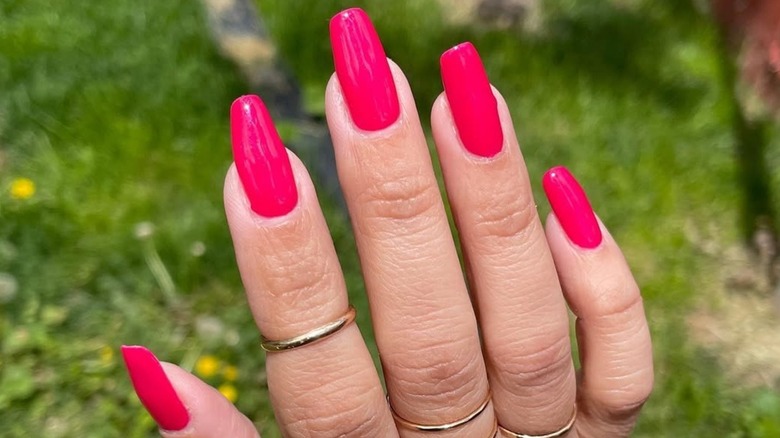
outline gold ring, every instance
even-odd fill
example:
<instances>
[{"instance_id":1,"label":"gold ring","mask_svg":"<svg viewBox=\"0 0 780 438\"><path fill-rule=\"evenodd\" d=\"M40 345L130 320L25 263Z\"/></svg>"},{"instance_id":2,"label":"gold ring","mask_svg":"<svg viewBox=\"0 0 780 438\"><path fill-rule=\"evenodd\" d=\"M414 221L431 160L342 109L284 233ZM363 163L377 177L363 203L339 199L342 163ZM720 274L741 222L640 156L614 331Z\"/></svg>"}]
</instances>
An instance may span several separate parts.
<instances>
[{"instance_id":1,"label":"gold ring","mask_svg":"<svg viewBox=\"0 0 780 438\"><path fill-rule=\"evenodd\" d=\"M498 428L500 432L502 437L517 438L558 438L563 436L571 430L575 422L577 415L577 408L576 404L575 404L572 416L566 425L560 429L554 432L548 434L540 435L531 435L518 433L510 431L506 429L499 425Z\"/></svg>"},{"instance_id":2,"label":"gold ring","mask_svg":"<svg viewBox=\"0 0 780 438\"><path fill-rule=\"evenodd\" d=\"M274 341L261 336L261 348L268 352L275 352L288 350L296 348L319 341L339 331L354 321L356 316L356 311L354 307L350 305L348 311L340 318L332 322L319 327L301 335L287 339Z\"/></svg>"},{"instance_id":3,"label":"gold ring","mask_svg":"<svg viewBox=\"0 0 780 438\"><path fill-rule=\"evenodd\" d=\"M403 427L414 430L426 432L439 432L453 429L466 424L473 420L483 412L491 401L491 393L489 390L484 400L477 409L465 417L449 423L436 425L427 425L414 423L400 417L391 406L389 394L387 398L391 412L397 424Z\"/></svg>"}]
</instances>

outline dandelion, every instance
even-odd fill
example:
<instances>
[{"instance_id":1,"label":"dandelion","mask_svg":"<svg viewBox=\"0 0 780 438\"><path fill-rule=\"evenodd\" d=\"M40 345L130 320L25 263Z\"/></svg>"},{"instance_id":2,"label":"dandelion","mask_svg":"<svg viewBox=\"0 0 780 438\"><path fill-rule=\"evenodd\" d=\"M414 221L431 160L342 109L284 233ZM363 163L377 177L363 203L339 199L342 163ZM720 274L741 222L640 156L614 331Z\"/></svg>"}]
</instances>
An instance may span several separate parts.
<instances>
[{"instance_id":1,"label":"dandelion","mask_svg":"<svg viewBox=\"0 0 780 438\"><path fill-rule=\"evenodd\" d=\"M234 404L238 397L238 393L237 389L233 385L229 383L224 384L219 386L218 391L227 399Z\"/></svg>"},{"instance_id":2,"label":"dandelion","mask_svg":"<svg viewBox=\"0 0 780 438\"><path fill-rule=\"evenodd\" d=\"M215 375L219 369L220 365L219 360L213 356L208 355L198 358L195 364L195 372L202 377L207 378L211 377Z\"/></svg>"},{"instance_id":3,"label":"dandelion","mask_svg":"<svg viewBox=\"0 0 780 438\"><path fill-rule=\"evenodd\" d=\"M113 363L114 353L113 349L108 346L103 346L99 352L100 362L105 366L109 365Z\"/></svg>"},{"instance_id":4,"label":"dandelion","mask_svg":"<svg viewBox=\"0 0 780 438\"><path fill-rule=\"evenodd\" d=\"M17 178L12 181L10 189L10 194L12 198L20 200L25 200L30 198L34 195L36 191L36 187L34 182L30 179L21 177L22 178Z\"/></svg>"},{"instance_id":5,"label":"dandelion","mask_svg":"<svg viewBox=\"0 0 780 438\"><path fill-rule=\"evenodd\" d=\"M135 224L134 233L135 237L139 240L146 240L152 237L155 231L155 227L153 223L146 221Z\"/></svg>"},{"instance_id":6,"label":"dandelion","mask_svg":"<svg viewBox=\"0 0 780 438\"><path fill-rule=\"evenodd\" d=\"M236 380L238 376L238 370L236 366L230 365L225 365L222 370L222 374L225 380L232 382Z\"/></svg>"},{"instance_id":7,"label":"dandelion","mask_svg":"<svg viewBox=\"0 0 780 438\"><path fill-rule=\"evenodd\" d=\"M220 319L209 315L201 315L196 318L195 323L195 330L199 337L205 341L211 343L217 343L222 341L225 331L225 327Z\"/></svg>"},{"instance_id":8,"label":"dandelion","mask_svg":"<svg viewBox=\"0 0 780 438\"><path fill-rule=\"evenodd\" d=\"M228 329L230 330L227 330L224 336L224 341L227 345L231 346L235 346L239 344L240 340L240 336L237 330L233 329Z\"/></svg>"},{"instance_id":9,"label":"dandelion","mask_svg":"<svg viewBox=\"0 0 780 438\"><path fill-rule=\"evenodd\" d=\"M197 241L192 244L190 248L190 252L193 257L200 257L204 255L206 251L206 245L201 241Z\"/></svg>"}]
</instances>

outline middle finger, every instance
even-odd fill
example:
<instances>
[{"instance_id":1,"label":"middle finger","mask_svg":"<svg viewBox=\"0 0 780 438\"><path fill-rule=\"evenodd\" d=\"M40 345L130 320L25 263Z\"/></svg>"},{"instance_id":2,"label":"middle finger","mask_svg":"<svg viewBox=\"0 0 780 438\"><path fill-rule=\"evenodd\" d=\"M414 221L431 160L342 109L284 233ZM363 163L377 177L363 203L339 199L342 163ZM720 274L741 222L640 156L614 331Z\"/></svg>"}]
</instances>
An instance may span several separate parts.
<instances>
[{"instance_id":1,"label":"middle finger","mask_svg":"<svg viewBox=\"0 0 780 438\"><path fill-rule=\"evenodd\" d=\"M476 318L468 295L427 147L409 88L399 68L389 66L377 36L365 13L356 8L339 13L330 23L336 73L327 87L326 102L328 121L333 139L339 176L353 223L391 406L400 417L413 423L433 425L449 423L466 417L482 404L488 393L488 381L480 347ZM494 427L494 415L490 406L469 424L436 436L489 436ZM421 436L420 432L399 425L401 436Z\"/></svg>"}]
</instances>

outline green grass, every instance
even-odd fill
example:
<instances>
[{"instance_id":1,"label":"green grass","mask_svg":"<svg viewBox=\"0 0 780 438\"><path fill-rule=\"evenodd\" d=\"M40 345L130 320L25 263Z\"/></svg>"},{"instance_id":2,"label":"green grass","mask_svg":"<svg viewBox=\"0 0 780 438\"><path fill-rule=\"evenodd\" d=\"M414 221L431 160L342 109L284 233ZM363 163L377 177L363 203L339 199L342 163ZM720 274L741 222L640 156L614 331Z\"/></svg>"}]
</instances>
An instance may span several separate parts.
<instances>
[{"instance_id":1,"label":"green grass","mask_svg":"<svg viewBox=\"0 0 780 438\"><path fill-rule=\"evenodd\" d=\"M43 0L5 0L0 6L0 272L12 275L18 284L17 294L0 302L0 422L5 437L155 437L155 427L133 395L115 350L122 343L146 344L166 360L192 367L198 357L210 354L239 368L237 405L270 437L277 437L267 400L258 336L245 305L221 205L221 182L230 159L226 110L234 97L248 91L233 67L215 52L197 1L52 2ZM707 290L701 287L714 263L692 247L683 226L718 228L717 239L725 244L737 243L740 197L732 156L729 91L721 84L716 33L706 18L685 1L547 1L548 31L540 35L445 25L439 7L427 1L308 2L302 15L301 1L270 0L260 5L284 57L305 87L308 107L321 112L323 88L331 72L326 20L346 5L363 5L374 18L389 55L404 69L412 84L424 122L441 85L437 74L439 53L466 38L479 47L492 80L508 100L537 191L542 171L555 164L566 164L582 180L598 212L624 247L644 292L655 339L657 388L640 421L637 436L694 436L767 437L780 435L780 396L768 390L747 390L725 378L715 356L694 344L686 334L684 317ZM366 305L349 228L330 200L323 200L355 302L364 309ZM30 200L11 199L8 188L18 176L33 179L38 190ZM134 229L142 222L153 223L155 232L149 239L137 239ZM770 143L770 167L780 164L777 141ZM225 379L216 375L207 381L218 386ZM370 333L365 309L360 324ZM201 256L192 245L206 247Z\"/></svg>"}]
</instances>

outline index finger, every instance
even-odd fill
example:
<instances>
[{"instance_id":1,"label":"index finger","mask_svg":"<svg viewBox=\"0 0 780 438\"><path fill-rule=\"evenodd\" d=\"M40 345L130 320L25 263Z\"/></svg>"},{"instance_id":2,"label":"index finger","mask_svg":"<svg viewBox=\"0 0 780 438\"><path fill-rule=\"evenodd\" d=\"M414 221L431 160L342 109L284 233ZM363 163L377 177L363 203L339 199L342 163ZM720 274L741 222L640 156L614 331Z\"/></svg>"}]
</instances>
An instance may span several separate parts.
<instances>
[{"instance_id":1,"label":"index finger","mask_svg":"<svg viewBox=\"0 0 780 438\"><path fill-rule=\"evenodd\" d=\"M225 183L225 206L238 264L251 310L260 331L267 339L285 340L309 333L343 316L348 307L345 284L330 234L319 206L311 180L301 162L281 144L267 110L255 95L238 98L231 111L235 165L229 170ZM286 436L393 436L397 434L371 357L356 325L350 324L317 343L268 354L266 361L269 389L277 421Z\"/></svg>"}]
</instances>

